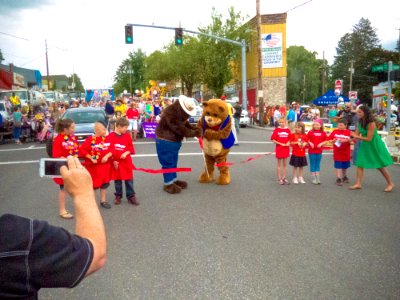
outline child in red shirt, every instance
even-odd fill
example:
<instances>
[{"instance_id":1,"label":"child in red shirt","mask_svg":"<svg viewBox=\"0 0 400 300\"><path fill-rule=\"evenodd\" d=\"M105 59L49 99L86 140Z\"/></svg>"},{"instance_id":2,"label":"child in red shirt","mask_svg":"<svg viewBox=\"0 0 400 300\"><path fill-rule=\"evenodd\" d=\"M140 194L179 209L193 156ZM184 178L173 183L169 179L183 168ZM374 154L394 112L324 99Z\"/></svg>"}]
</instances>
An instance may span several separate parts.
<instances>
[{"instance_id":1,"label":"child in red shirt","mask_svg":"<svg viewBox=\"0 0 400 300\"><path fill-rule=\"evenodd\" d=\"M295 132L291 134L290 140L292 147L292 155L289 163L293 168L293 184L303 183L302 184L306 183L303 177L303 167L307 166L306 149L307 144L308 146L308 138L305 132L305 125L301 122L297 122L294 128Z\"/></svg>"},{"instance_id":2,"label":"child in red shirt","mask_svg":"<svg viewBox=\"0 0 400 300\"><path fill-rule=\"evenodd\" d=\"M279 184L283 185L285 184L289 184L289 182L286 178L287 160L290 155L290 151L289 147L290 143L289 141L290 137L290 131L288 127L287 129L286 117L281 117L278 121L279 126L276 128L271 136L271 140L276 144L276 150L275 150L277 161L277 175Z\"/></svg>"},{"instance_id":3,"label":"child in red shirt","mask_svg":"<svg viewBox=\"0 0 400 300\"><path fill-rule=\"evenodd\" d=\"M70 119L59 119L57 123L55 128L58 134L53 140L52 153L52 158L66 158L69 156L74 156L78 157L79 149L79 145L74 135L75 129L75 123ZM66 197L66 193L64 190L64 183L62 178L56 178L52 180L59 185L58 200L59 198L59 216L64 219L72 219L73 215L67 211L65 201Z\"/></svg>"},{"instance_id":4,"label":"child in red shirt","mask_svg":"<svg viewBox=\"0 0 400 300\"><path fill-rule=\"evenodd\" d=\"M129 122L126 118L119 118L116 122L116 126L115 131L109 134L108 138L111 143L111 150L113 158L113 165L111 168L111 180L114 180L115 188L115 199L114 204L120 205L123 193L122 184L123 180L125 183L127 201L131 204L136 205L140 204L136 198L133 183L133 166L131 154L135 154L134 148L132 143L132 139L129 133L127 133Z\"/></svg>"},{"instance_id":5,"label":"child in red shirt","mask_svg":"<svg viewBox=\"0 0 400 300\"><path fill-rule=\"evenodd\" d=\"M106 200L106 189L108 188L110 180L110 159L112 155L110 148L110 143L107 137L106 138L107 132L105 125L99 121L94 124L94 130L95 134L84 141L80 148L80 157L85 158L85 166L92 178L93 186L93 190L100 189L100 205L104 208L111 209L111 205Z\"/></svg>"},{"instance_id":6,"label":"child in red shirt","mask_svg":"<svg viewBox=\"0 0 400 300\"><path fill-rule=\"evenodd\" d=\"M129 109L127 110L126 115L129 121L129 130L132 130L133 134L133 136L131 133L131 137L133 137L133 141L136 141L136 139L138 127L139 112L137 108L137 104L133 102L132 102Z\"/></svg>"},{"instance_id":7,"label":"child in red shirt","mask_svg":"<svg viewBox=\"0 0 400 300\"><path fill-rule=\"evenodd\" d=\"M327 135L323 129L323 123L321 119L316 119L313 123L313 128L307 134L309 146L308 152L309 154L310 167L312 182L314 184L320 184L320 165L322 157L322 153L323 151L322 147L327 141Z\"/></svg>"},{"instance_id":8,"label":"child in red shirt","mask_svg":"<svg viewBox=\"0 0 400 300\"><path fill-rule=\"evenodd\" d=\"M337 129L331 132L329 138L334 144L333 150L334 166L336 170L336 177L337 175L336 184L342 187L343 183L349 183L349 180L345 173L350 166L351 152L351 131L347 127L347 122L344 118L340 118L337 123Z\"/></svg>"}]
</instances>

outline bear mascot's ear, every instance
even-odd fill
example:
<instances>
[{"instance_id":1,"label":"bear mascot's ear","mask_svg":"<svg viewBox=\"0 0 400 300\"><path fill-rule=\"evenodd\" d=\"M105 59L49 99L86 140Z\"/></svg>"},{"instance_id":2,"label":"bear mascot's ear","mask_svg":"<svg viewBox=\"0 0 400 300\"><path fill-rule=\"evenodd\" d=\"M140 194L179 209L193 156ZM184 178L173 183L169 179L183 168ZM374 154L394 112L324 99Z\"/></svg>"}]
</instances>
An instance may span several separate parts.
<instances>
[{"instance_id":1,"label":"bear mascot's ear","mask_svg":"<svg viewBox=\"0 0 400 300\"><path fill-rule=\"evenodd\" d=\"M219 111L222 113L226 112L225 111L224 107L218 106Z\"/></svg>"},{"instance_id":2,"label":"bear mascot's ear","mask_svg":"<svg viewBox=\"0 0 400 300\"><path fill-rule=\"evenodd\" d=\"M203 101L205 102L202 102L203 107L207 107L208 106L208 102L207 101Z\"/></svg>"}]
</instances>

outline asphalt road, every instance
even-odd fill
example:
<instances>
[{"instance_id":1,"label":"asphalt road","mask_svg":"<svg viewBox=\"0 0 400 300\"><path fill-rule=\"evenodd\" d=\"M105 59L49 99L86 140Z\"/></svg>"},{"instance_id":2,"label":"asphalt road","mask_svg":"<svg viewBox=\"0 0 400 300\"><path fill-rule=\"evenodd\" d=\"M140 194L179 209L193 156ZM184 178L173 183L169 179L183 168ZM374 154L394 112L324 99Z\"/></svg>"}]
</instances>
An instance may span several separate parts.
<instances>
[{"instance_id":1,"label":"asphalt road","mask_svg":"<svg viewBox=\"0 0 400 300\"><path fill-rule=\"evenodd\" d=\"M384 193L385 182L376 170L367 170L363 190L349 191L346 186L339 187L334 184L335 180L332 157L328 152L323 156L321 186L310 185L309 171L305 172L307 184L283 186L277 185L275 177L275 160L273 156L266 156L245 164L239 163L250 157L273 150L274 146L269 141L271 131L247 128L240 131L240 146L232 148L229 160L236 163L231 169L232 183L228 186L198 183L197 178L202 170L203 162L197 142L192 139L182 146L179 166L193 168L192 173L182 173L180 178L189 182L189 188L178 195L169 195L162 191L162 176L135 172L135 191L142 204L136 208L125 201L109 210L101 209L107 231L108 260L104 269L86 279L75 289L47 289L40 292L40 299L400 299L400 168L398 164L388 168L398 187L391 193ZM0 145L0 184L1 190L0 213L8 212L46 220L50 223L73 231L74 221L59 219L57 212L57 189L51 180L39 178L37 160L46 154L42 144ZM159 168L154 143L142 140L134 145L138 155L133 159L137 167ZM108 199L112 202L113 186L108 189ZM349 170L350 178L354 180L355 168ZM73 213L73 206L69 200L69 208Z\"/></svg>"}]
</instances>

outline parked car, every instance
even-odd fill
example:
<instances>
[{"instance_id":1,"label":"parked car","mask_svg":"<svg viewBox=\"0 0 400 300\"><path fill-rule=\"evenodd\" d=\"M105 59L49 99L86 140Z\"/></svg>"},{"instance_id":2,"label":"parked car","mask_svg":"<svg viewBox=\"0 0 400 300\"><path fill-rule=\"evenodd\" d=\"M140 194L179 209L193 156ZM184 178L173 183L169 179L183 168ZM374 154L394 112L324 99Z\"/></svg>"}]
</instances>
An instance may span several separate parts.
<instances>
[{"instance_id":1,"label":"parked car","mask_svg":"<svg viewBox=\"0 0 400 300\"><path fill-rule=\"evenodd\" d=\"M240 127L248 127L246 126L250 125L250 119L249 114L246 110L242 110L240 118L240 122L239 123Z\"/></svg>"},{"instance_id":2,"label":"parked car","mask_svg":"<svg viewBox=\"0 0 400 300\"><path fill-rule=\"evenodd\" d=\"M94 135L94 122L100 121L107 125L106 127L108 128L108 119L103 108L83 107L81 108L71 108L66 111L61 117L63 119L72 119L75 124L75 136L79 144L82 144L85 139L89 136ZM53 139L57 134L54 130L52 136L47 140L46 145L46 150L48 155L52 158L52 149Z\"/></svg>"}]
</instances>

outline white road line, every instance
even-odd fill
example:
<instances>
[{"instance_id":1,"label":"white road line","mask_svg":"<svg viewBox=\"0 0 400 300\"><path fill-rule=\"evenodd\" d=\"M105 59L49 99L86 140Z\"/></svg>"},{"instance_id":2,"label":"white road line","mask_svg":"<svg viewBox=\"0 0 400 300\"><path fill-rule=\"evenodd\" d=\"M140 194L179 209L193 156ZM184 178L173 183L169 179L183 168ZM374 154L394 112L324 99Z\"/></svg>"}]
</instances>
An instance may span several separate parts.
<instances>
[{"instance_id":1,"label":"white road line","mask_svg":"<svg viewBox=\"0 0 400 300\"><path fill-rule=\"evenodd\" d=\"M47 148L43 146L36 147L38 146L32 145L26 148L16 148L4 149L0 149L0 152L7 152L19 151L34 150L43 149ZM273 142L267 141L240 141L239 144L273 144ZM134 142L133 145L143 145L150 144L148 145L153 145L156 143L153 141L149 141L147 142ZM185 144L196 144L199 142L197 141L186 141L182 143Z\"/></svg>"},{"instance_id":2,"label":"white road line","mask_svg":"<svg viewBox=\"0 0 400 300\"><path fill-rule=\"evenodd\" d=\"M9 165L22 164L26 164L39 163L39 160L30 160L28 161L14 161L0 162L0 165ZM230 155L228 156L241 156L246 155L250 156L257 155L266 154L266 152L232 152L228 154ZM138 154L132 156L133 158L152 157L157 157L157 154ZM202 153L197 152L195 153L180 153L179 156L202 156ZM332 152L328 153L323 153L323 155L332 155ZM272 154L268 156L275 158L274 153L270 153Z\"/></svg>"},{"instance_id":3,"label":"white road line","mask_svg":"<svg viewBox=\"0 0 400 300\"><path fill-rule=\"evenodd\" d=\"M4 149L0 149L0 152L6 152L23 151L30 150L45 149L45 147L36 147L32 145L33 146L31 146L27 148L20 148Z\"/></svg>"}]
</instances>

